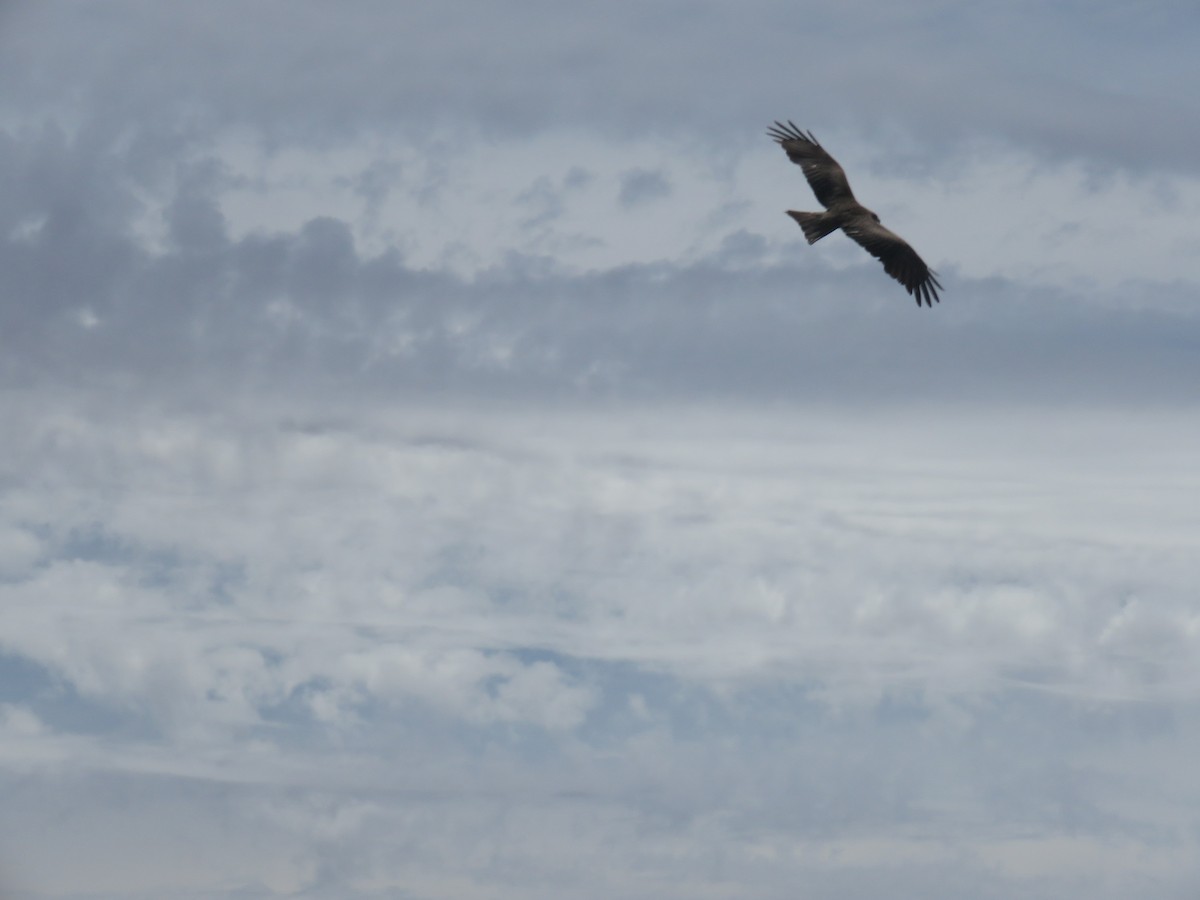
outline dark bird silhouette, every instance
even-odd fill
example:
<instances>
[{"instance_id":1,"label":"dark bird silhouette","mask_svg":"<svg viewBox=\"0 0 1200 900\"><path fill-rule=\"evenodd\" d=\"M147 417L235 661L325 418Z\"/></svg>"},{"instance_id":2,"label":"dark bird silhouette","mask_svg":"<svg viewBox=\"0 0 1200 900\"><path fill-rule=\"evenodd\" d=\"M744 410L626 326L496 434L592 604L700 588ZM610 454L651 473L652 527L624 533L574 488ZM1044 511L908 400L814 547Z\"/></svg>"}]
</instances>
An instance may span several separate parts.
<instances>
[{"instance_id":1,"label":"dark bird silhouette","mask_svg":"<svg viewBox=\"0 0 1200 900\"><path fill-rule=\"evenodd\" d=\"M788 210L787 214L797 221L810 245L839 228L881 262L887 274L902 284L918 303L932 307L932 301L939 301L938 290L943 289L934 273L903 238L881 225L878 215L861 205L855 198L843 169L809 132L802 131L789 120L786 125L777 121L767 132L784 150L791 161L801 167L817 199L825 208L825 212L803 212Z\"/></svg>"}]
</instances>

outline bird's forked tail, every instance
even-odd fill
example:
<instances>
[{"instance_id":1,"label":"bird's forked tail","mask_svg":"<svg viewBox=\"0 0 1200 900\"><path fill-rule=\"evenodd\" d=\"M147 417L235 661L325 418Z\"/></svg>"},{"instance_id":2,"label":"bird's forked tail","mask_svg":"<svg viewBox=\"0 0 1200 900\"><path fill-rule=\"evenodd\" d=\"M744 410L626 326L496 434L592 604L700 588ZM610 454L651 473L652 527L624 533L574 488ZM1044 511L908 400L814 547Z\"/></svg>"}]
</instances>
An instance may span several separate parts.
<instances>
[{"instance_id":1,"label":"bird's forked tail","mask_svg":"<svg viewBox=\"0 0 1200 900\"><path fill-rule=\"evenodd\" d=\"M787 214L793 218L800 225L809 244L811 245L832 232L839 227L836 221L825 213L811 212L803 212L788 210Z\"/></svg>"}]
</instances>

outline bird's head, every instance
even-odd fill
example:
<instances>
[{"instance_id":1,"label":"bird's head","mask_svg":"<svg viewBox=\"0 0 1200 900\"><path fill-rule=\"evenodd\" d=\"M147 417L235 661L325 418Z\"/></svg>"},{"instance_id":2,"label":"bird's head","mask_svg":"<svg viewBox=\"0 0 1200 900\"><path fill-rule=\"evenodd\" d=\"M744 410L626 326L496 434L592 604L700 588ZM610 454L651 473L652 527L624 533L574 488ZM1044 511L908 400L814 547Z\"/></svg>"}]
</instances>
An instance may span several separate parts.
<instances>
[{"instance_id":1,"label":"bird's head","mask_svg":"<svg viewBox=\"0 0 1200 900\"><path fill-rule=\"evenodd\" d=\"M880 223L880 218L874 211L866 210L870 216L876 223Z\"/></svg>"}]
</instances>

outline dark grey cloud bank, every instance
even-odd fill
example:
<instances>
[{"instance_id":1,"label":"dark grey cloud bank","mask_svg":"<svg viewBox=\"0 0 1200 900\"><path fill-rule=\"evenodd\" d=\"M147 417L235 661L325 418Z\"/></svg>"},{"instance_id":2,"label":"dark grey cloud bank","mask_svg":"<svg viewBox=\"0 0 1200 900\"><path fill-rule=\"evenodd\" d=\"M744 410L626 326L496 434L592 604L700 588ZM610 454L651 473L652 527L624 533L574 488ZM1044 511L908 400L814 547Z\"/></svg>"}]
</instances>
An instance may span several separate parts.
<instances>
[{"instance_id":1,"label":"dark grey cloud bank","mask_svg":"<svg viewBox=\"0 0 1200 900\"><path fill-rule=\"evenodd\" d=\"M250 127L279 140L335 141L364 130L399 128L411 139L443 124L471 123L486 130L532 132L549 126L578 125L626 135L669 131L723 144L728 133L756 134L762 123L784 114L866 131L878 140L917 144L923 151L958 142L997 139L1063 156L1131 166L1162 165L1194 172L1200 113L1194 91L1186 3L1161 3L1150 12L1119 3L1072 4L992 3L971 6L932 0L902 7L874 1L838 8L771 1L738 5L661 3L642 5L519 3L503 10L481 1L426 5L362 2L335 8L317 2L211 3L176 9L148 2L91 4L14 4L5 19L0 71L9 90L6 107L39 107L100 116L115 133L132 123L188 128L195 135L225 127Z\"/></svg>"},{"instance_id":2,"label":"dark grey cloud bank","mask_svg":"<svg viewBox=\"0 0 1200 900\"><path fill-rule=\"evenodd\" d=\"M1200 379L1200 324L1195 285L1146 282L1114 285L1085 296L1010 281L944 277L951 289L943 306L920 313L871 266L837 271L798 243L795 263L763 263L761 239L743 232L728 238L721 252L699 263L631 265L584 274L562 270L550 260L518 257L473 277L410 268L397 250L368 255L357 248L348 223L332 217L316 218L295 231L230 237L217 198L216 160L184 167L165 210L166 245L150 248L136 232L137 193L148 181L120 149L49 129L2 140L5 238L0 244L0 333L6 377L13 383L92 383L147 377L147 390L208 380L270 387L297 383L401 391L581 399L733 398L835 402L845 400L1084 401L1095 404L1192 402ZM637 196L656 195L663 188L653 175Z\"/></svg>"}]
</instances>

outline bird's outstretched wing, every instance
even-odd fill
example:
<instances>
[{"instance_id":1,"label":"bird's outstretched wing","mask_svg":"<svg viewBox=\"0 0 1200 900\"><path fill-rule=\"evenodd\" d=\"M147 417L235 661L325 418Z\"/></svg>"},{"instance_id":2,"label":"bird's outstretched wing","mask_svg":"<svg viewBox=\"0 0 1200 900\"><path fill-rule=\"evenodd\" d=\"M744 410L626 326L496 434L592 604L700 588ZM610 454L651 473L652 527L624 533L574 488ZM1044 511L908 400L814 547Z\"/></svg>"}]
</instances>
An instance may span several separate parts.
<instances>
[{"instance_id":1,"label":"bird's outstretched wing","mask_svg":"<svg viewBox=\"0 0 1200 900\"><path fill-rule=\"evenodd\" d=\"M776 121L767 133L784 149L791 161L801 167L818 201L827 208L841 201L856 202L847 178L841 166L820 145L811 132L805 133L789 120L786 124Z\"/></svg>"},{"instance_id":2,"label":"bird's outstretched wing","mask_svg":"<svg viewBox=\"0 0 1200 900\"><path fill-rule=\"evenodd\" d=\"M909 294L915 297L918 307L923 303L931 307L933 301L940 302L937 291L942 289L934 271L930 269L909 244L897 235L872 219L864 216L853 222L843 225L843 232L881 261L886 272L905 287Z\"/></svg>"}]
</instances>

